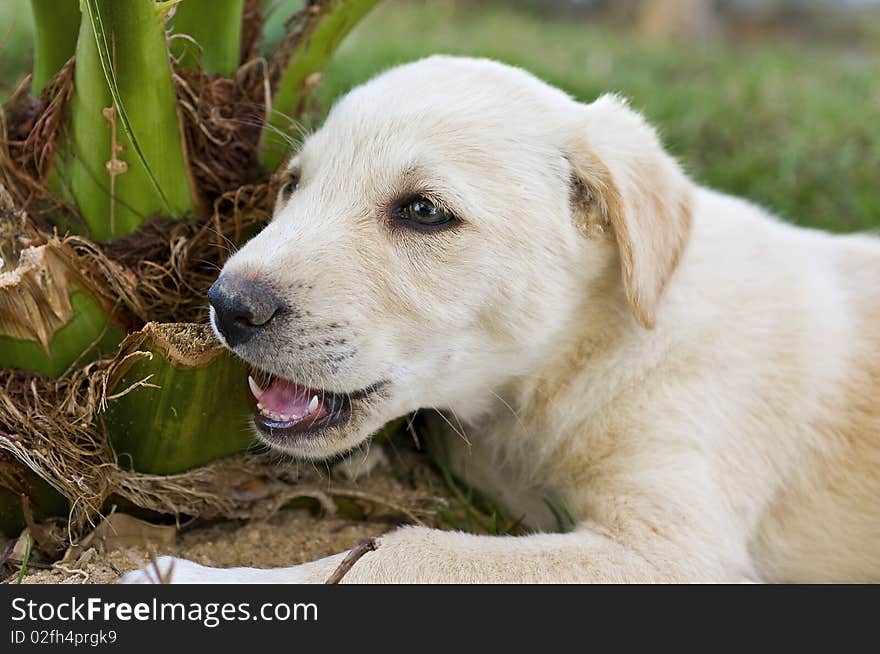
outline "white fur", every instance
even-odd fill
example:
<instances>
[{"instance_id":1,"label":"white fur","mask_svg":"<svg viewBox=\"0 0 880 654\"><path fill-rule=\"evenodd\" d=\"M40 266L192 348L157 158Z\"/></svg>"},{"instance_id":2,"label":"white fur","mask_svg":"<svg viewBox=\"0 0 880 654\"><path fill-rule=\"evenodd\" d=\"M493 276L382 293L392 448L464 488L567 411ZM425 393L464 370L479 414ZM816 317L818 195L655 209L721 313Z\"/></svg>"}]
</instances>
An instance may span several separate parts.
<instances>
[{"instance_id":1,"label":"white fur","mask_svg":"<svg viewBox=\"0 0 880 654\"><path fill-rule=\"evenodd\" d=\"M348 428L305 442L273 443L293 454L314 458L337 454L361 443L384 422L421 407L441 408L466 434L447 438L448 457L461 475L488 492L539 532L523 537L487 537L408 527L389 534L344 577L349 582L880 581L880 240L866 236L834 236L785 224L748 202L695 186L663 151L652 129L619 99L607 95L585 106L522 71L484 60L434 57L387 72L343 98L290 164L303 170L300 189L277 209L274 221L229 261L225 270L264 278L310 315L291 322L273 340L237 350L246 359L275 373L338 391L358 389L381 378L389 381L381 396L359 405ZM383 209L404 188L428 190L448 203L465 223L455 232L417 234L390 229ZM321 582L338 566L342 555L281 570L215 570L178 560L173 581ZM293 347L324 332L332 320L349 339L345 350ZM563 508L576 522L568 533L540 533L557 526L549 505ZM322 357L334 353L343 360L331 374ZM147 581L143 572L126 576L125 581Z\"/></svg>"}]
</instances>

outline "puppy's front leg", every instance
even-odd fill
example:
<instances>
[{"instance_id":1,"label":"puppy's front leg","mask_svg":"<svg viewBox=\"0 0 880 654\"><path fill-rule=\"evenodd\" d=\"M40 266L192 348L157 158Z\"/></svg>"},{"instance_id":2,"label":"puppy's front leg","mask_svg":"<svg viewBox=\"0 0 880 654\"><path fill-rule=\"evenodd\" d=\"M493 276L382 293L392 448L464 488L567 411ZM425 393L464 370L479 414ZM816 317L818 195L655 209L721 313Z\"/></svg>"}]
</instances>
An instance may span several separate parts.
<instances>
[{"instance_id":1,"label":"puppy's front leg","mask_svg":"<svg viewBox=\"0 0 880 654\"><path fill-rule=\"evenodd\" d=\"M672 565L658 565L631 549L586 527L572 532L561 534L539 534L516 537L480 536L457 532L449 532L409 526L381 538L376 551L367 554L344 576L343 583L557 583L647 582L684 580L685 572Z\"/></svg>"},{"instance_id":2,"label":"puppy's front leg","mask_svg":"<svg viewBox=\"0 0 880 654\"><path fill-rule=\"evenodd\" d=\"M587 528L564 534L540 534L517 537L482 536L417 527L406 527L379 538L376 550L365 554L343 577L342 583L584 583L649 582L707 580L688 573L685 565L676 565L674 556L664 554L650 559L627 546ZM288 568L262 570L247 568L218 569L205 567L183 560L165 557L158 562L158 569L165 571L171 566L169 582L174 583L325 583L348 553L341 553L321 560ZM151 572L150 568L124 576L122 583L148 583Z\"/></svg>"}]
</instances>

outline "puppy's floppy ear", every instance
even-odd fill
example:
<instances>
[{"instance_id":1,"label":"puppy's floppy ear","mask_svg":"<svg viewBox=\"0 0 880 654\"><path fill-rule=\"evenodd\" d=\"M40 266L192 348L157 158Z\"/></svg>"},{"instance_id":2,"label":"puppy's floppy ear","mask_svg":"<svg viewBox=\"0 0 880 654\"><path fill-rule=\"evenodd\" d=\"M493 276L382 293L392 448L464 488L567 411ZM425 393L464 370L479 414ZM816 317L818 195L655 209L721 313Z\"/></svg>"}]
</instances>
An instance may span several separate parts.
<instances>
[{"instance_id":1,"label":"puppy's floppy ear","mask_svg":"<svg viewBox=\"0 0 880 654\"><path fill-rule=\"evenodd\" d=\"M626 297L638 322L648 329L653 328L656 305L687 243L691 222L690 208L693 185L672 157L664 151L654 130L618 96L604 95L591 104L578 107L582 113L568 155L579 191L575 208L579 228L587 235L606 227L612 229L618 245Z\"/></svg>"}]
</instances>

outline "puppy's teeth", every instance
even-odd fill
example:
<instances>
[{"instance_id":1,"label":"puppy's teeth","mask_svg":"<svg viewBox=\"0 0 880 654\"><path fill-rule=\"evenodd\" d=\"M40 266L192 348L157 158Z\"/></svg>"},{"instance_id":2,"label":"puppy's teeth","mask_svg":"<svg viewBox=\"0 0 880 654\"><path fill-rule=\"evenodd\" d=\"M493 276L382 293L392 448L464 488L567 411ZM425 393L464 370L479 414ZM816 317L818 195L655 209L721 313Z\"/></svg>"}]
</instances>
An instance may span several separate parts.
<instances>
[{"instance_id":1,"label":"puppy's teeth","mask_svg":"<svg viewBox=\"0 0 880 654\"><path fill-rule=\"evenodd\" d=\"M257 404L257 408L262 411L264 409L263 405L259 402Z\"/></svg>"},{"instance_id":2,"label":"puppy's teeth","mask_svg":"<svg viewBox=\"0 0 880 654\"><path fill-rule=\"evenodd\" d=\"M311 400L308 406L308 413L312 413L317 409L318 405L318 400L317 395L314 395L311 399Z\"/></svg>"},{"instance_id":3,"label":"puppy's teeth","mask_svg":"<svg viewBox=\"0 0 880 654\"><path fill-rule=\"evenodd\" d=\"M282 414L280 417L281 421L286 422L290 421L291 416Z\"/></svg>"},{"instance_id":4,"label":"puppy's teeth","mask_svg":"<svg viewBox=\"0 0 880 654\"><path fill-rule=\"evenodd\" d=\"M252 394L258 401L264 393L264 389L261 388L253 378L252 376L248 375L248 384Z\"/></svg>"}]
</instances>

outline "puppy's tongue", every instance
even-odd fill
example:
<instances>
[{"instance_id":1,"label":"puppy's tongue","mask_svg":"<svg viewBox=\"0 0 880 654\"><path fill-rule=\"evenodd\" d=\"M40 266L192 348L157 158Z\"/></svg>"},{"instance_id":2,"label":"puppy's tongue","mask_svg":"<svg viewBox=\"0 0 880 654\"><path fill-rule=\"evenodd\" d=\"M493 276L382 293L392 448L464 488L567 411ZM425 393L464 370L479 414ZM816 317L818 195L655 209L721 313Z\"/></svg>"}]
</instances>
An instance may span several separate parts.
<instances>
[{"instance_id":1,"label":"puppy's tongue","mask_svg":"<svg viewBox=\"0 0 880 654\"><path fill-rule=\"evenodd\" d=\"M318 420L326 416L327 412L324 403L323 392L317 391L288 380L274 378L265 389L259 387L253 378L249 376L248 380L251 391L258 402L257 406L261 414L271 419L283 422L298 421L305 419Z\"/></svg>"}]
</instances>

